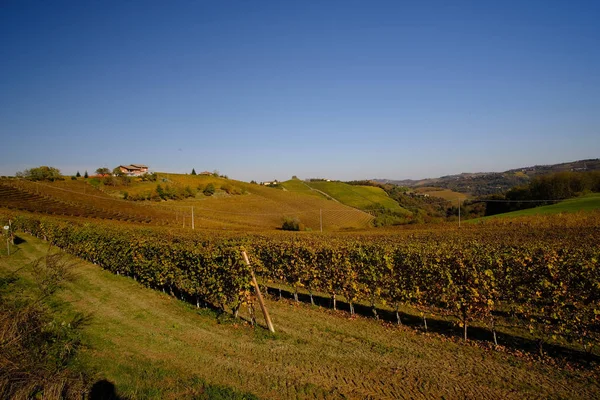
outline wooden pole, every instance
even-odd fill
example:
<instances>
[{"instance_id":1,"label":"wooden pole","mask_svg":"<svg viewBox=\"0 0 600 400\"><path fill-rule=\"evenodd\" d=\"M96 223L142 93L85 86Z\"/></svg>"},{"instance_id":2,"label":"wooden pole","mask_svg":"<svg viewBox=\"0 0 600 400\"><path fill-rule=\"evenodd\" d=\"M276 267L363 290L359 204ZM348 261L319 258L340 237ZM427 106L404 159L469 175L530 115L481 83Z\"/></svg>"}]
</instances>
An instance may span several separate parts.
<instances>
[{"instance_id":1,"label":"wooden pole","mask_svg":"<svg viewBox=\"0 0 600 400\"><path fill-rule=\"evenodd\" d=\"M250 270L251 275L253 284L256 292L259 303L269 330L271 333L275 333L275 331L269 315L254 274L252 269L247 255L245 251L241 251L244 259Z\"/></svg>"},{"instance_id":2,"label":"wooden pole","mask_svg":"<svg viewBox=\"0 0 600 400\"><path fill-rule=\"evenodd\" d=\"M322 234L323 231L322 215L322 209L320 209L320 230Z\"/></svg>"}]
</instances>

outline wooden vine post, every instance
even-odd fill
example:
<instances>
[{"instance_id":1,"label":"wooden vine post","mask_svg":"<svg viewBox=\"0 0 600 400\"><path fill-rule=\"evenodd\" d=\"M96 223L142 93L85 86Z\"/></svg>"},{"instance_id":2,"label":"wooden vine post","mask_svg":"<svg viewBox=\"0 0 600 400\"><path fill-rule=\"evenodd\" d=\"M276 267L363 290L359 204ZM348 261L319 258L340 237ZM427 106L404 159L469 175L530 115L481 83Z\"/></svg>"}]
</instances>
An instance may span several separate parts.
<instances>
[{"instance_id":1,"label":"wooden vine post","mask_svg":"<svg viewBox=\"0 0 600 400\"><path fill-rule=\"evenodd\" d=\"M257 282L254 274L247 255L245 251L242 251L243 258L250 270L252 280L262 312L265 318L266 323L270 332L275 334L275 331L262 296Z\"/></svg>"}]
</instances>

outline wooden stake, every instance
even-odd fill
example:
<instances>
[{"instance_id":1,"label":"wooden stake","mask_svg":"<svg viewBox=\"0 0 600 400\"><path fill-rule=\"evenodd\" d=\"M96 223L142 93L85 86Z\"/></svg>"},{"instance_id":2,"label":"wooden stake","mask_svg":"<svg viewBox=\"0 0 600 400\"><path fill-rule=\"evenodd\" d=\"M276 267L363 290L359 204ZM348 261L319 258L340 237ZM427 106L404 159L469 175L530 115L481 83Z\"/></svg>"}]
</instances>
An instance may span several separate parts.
<instances>
[{"instance_id":1,"label":"wooden stake","mask_svg":"<svg viewBox=\"0 0 600 400\"><path fill-rule=\"evenodd\" d=\"M241 251L244 259L250 270L251 275L253 284L256 292L258 301L262 311L265 318L266 323L270 332L275 334L275 331L269 315L254 274L252 269L247 255L245 251Z\"/></svg>"}]
</instances>

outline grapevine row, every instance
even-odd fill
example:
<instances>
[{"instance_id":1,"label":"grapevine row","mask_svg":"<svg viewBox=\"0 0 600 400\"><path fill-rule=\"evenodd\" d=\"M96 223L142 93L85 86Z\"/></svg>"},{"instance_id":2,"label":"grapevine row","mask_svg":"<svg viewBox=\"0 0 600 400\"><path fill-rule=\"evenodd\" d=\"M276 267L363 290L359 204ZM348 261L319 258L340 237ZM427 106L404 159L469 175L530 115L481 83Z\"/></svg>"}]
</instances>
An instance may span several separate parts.
<instances>
[{"instance_id":1,"label":"grapevine row","mask_svg":"<svg viewBox=\"0 0 600 400\"><path fill-rule=\"evenodd\" d=\"M250 289L250 273L240 254L242 247L249 251L256 273L265 281L273 281L314 292L328 293L335 302L336 296L343 296L350 304L351 312L356 301L369 302L376 311L375 304L390 304L397 309L404 305L421 310L423 316L433 313L453 317L462 328L466 339L468 326L475 322L487 325L494 334L499 312L510 315L542 341L557 336L578 343L588 351L599 343L600 321L600 252L594 230L583 229L563 235L549 233L537 235L532 230L502 237L491 235L460 235L446 232L443 241L440 236L407 236L400 241L388 236L370 238L350 235L337 237L269 235L237 236L193 234L152 228L137 229L104 225L83 224L30 216L18 216L14 223L16 228L46 239L68 252L99 265L114 273L130 276L148 286L216 305L237 310Z\"/></svg>"}]
</instances>

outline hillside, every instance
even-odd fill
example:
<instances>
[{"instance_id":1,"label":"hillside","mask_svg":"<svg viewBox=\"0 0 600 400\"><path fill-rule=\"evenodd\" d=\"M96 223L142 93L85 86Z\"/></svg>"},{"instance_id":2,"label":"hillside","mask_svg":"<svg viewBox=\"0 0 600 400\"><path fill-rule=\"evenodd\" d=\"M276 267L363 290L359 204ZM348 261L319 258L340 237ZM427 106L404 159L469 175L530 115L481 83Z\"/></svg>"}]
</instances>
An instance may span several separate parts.
<instances>
[{"instance_id":1,"label":"hillside","mask_svg":"<svg viewBox=\"0 0 600 400\"><path fill-rule=\"evenodd\" d=\"M584 212L594 211L600 209L600 193L593 193L591 194L576 198L567 200L554 204L505 213L475 219L468 221L479 221L494 218L506 218L539 215L546 215L563 213Z\"/></svg>"},{"instance_id":2,"label":"hillside","mask_svg":"<svg viewBox=\"0 0 600 400\"><path fill-rule=\"evenodd\" d=\"M469 196L465 194L446 189L434 187L417 187L414 191L419 194L443 199L452 202L456 203L457 199L459 199L462 201L466 200Z\"/></svg>"},{"instance_id":3,"label":"hillside","mask_svg":"<svg viewBox=\"0 0 600 400\"><path fill-rule=\"evenodd\" d=\"M515 186L526 184L532 177L536 176L565 171L595 171L600 170L600 159L588 159L564 163L549 165L538 165L513 169L502 172L465 173L420 180L414 180L408 179L404 180L374 179L374 181L382 183L392 183L400 186L413 187L439 187L476 196L493 194L503 192Z\"/></svg>"},{"instance_id":4,"label":"hillside","mask_svg":"<svg viewBox=\"0 0 600 400\"><path fill-rule=\"evenodd\" d=\"M171 213L159 210L150 209L139 204L135 204L116 199L90 186L83 181L32 182L24 180L5 179L0 181L0 207L17 210L48 214L87 218L95 218L115 220L138 223L169 224L173 217Z\"/></svg>"},{"instance_id":5,"label":"hillside","mask_svg":"<svg viewBox=\"0 0 600 400\"><path fill-rule=\"evenodd\" d=\"M297 218L308 228L314 230L335 230L369 228L373 219L371 215L331 200L309 189L305 191L288 191L219 177L163 173L159 173L157 181L143 181L135 179L126 184L106 185L100 180L84 179L49 182L33 182L15 179L6 179L0 182L5 193L0 199L0 207L60 215L99 218L164 225L180 226L190 228L193 208L194 224L195 229L259 230L266 229L279 229L285 217ZM163 189L190 190L192 196L181 200L155 201L160 199L155 193L159 184ZM146 198L153 196L153 200L136 201L124 200L124 196ZM210 185L214 186L214 193L209 196L203 194L203 189Z\"/></svg>"},{"instance_id":6,"label":"hillside","mask_svg":"<svg viewBox=\"0 0 600 400\"><path fill-rule=\"evenodd\" d=\"M587 399L597 397L600 389L594 375L578 369L566 369L482 346L465 344L448 336L423 332L413 326L396 326L362 317L349 318L347 313L267 298L267 302L277 333L270 336L261 326L253 329L245 322L182 302L161 292L146 289L132 279L111 274L90 263L71 257L73 278L53 300L54 304L65 301L72 314L79 312L88 317L82 335L84 345L78 356L78 364L94 373L94 381L112 384L118 396L134 399L218 398L310 399L369 398L575 398ZM18 250L11 257L0 257L0 272L4 275L15 270L24 279L31 281L34 271L24 265L46 254L48 244L24 234ZM242 318L249 318L243 307Z\"/></svg>"},{"instance_id":7,"label":"hillside","mask_svg":"<svg viewBox=\"0 0 600 400\"><path fill-rule=\"evenodd\" d=\"M365 186L351 185L341 182L315 181L305 182L304 185L313 189L313 192L322 193L336 201L351 207L359 209L384 208L393 211L410 213L401 207L398 203L388 196L384 190L378 187L370 186ZM290 180L282 184L287 188Z\"/></svg>"}]
</instances>

